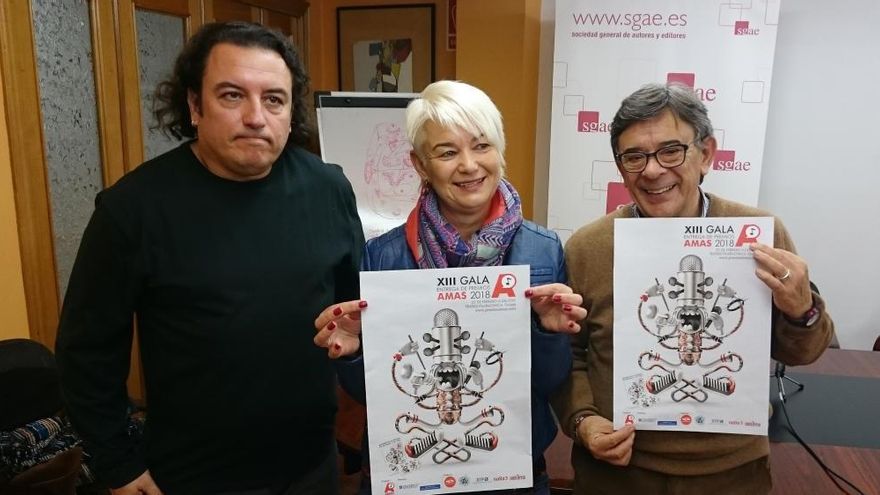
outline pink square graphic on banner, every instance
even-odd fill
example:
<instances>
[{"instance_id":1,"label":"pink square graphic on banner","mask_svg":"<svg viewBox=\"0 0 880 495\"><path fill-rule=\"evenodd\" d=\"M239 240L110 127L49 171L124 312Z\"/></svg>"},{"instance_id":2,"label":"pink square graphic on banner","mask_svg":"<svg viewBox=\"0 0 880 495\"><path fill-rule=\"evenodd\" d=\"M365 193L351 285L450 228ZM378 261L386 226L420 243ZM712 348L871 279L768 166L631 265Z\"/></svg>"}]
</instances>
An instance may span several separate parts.
<instances>
[{"instance_id":1,"label":"pink square graphic on banner","mask_svg":"<svg viewBox=\"0 0 880 495\"><path fill-rule=\"evenodd\" d=\"M731 163L735 161L735 150L725 150L717 149L714 156L713 160L713 164L712 168L715 170L722 170L725 168L718 162L729 162Z\"/></svg>"},{"instance_id":2,"label":"pink square graphic on banner","mask_svg":"<svg viewBox=\"0 0 880 495\"><path fill-rule=\"evenodd\" d=\"M673 83L675 82L683 84L691 88L695 87L695 73L673 73L671 72L667 74L667 83Z\"/></svg>"},{"instance_id":3,"label":"pink square graphic on banner","mask_svg":"<svg viewBox=\"0 0 880 495\"><path fill-rule=\"evenodd\" d=\"M578 132L593 132L598 129L599 115L599 111L578 111Z\"/></svg>"},{"instance_id":4,"label":"pink square graphic on banner","mask_svg":"<svg viewBox=\"0 0 880 495\"><path fill-rule=\"evenodd\" d=\"M606 213L609 213L632 202L631 197L623 183L615 182L609 182L607 186L606 205Z\"/></svg>"},{"instance_id":5,"label":"pink square graphic on banner","mask_svg":"<svg viewBox=\"0 0 880 495\"><path fill-rule=\"evenodd\" d=\"M734 28L734 33L735 35L739 35L745 31L749 29L749 21L735 21Z\"/></svg>"}]
</instances>

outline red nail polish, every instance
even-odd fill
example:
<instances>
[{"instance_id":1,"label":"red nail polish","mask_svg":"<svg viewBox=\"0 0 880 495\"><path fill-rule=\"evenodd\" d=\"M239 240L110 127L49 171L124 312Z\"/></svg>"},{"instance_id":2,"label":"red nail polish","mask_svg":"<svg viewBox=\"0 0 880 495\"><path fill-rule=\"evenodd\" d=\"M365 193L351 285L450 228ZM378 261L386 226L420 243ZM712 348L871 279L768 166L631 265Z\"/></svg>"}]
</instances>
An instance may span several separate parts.
<instances>
[{"instance_id":1,"label":"red nail polish","mask_svg":"<svg viewBox=\"0 0 880 495\"><path fill-rule=\"evenodd\" d=\"M568 312L572 310L572 306L569 304L564 304L562 310Z\"/></svg>"},{"instance_id":2,"label":"red nail polish","mask_svg":"<svg viewBox=\"0 0 880 495\"><path fill-rule=\"evenodd\" d=\"M557 294L552 297L553 302L560 302L562 298L561 295Z\"/></svg>"},{"instance_id":3,"label":"red nail polish","mask_svg":"<svg viewBox=\"0 0 880 495\"><path fill-rule=\"evenodd\" d=\"M336 343L335 345L334 343L334 349L338 351L342 349L341 348L340 344Z\"/></svg>"},{"instance_id":4,"label":"red nail polish","mask_svg":"<svg viewBox=\"0 0 880 495\"><path fill-rule=\"evenodd\" d=\"M527 297L531 297L533 295L534 291L531 289L527 289L525 292L525 296Z\"/></svg>"},{"instance_id":5,"label":"red nail polish","mask_svg":"<svg viewBox=\"0 0 880 495\"><path fill-rule=\"evenodd\" d=\"M367 301L363 300L360 300L358 304L359 308L361 308L362 309L367 307L368 305Z\"/></svg>"},{"instance_id":6,"label":"red nail polish","mask_svg":"<svg viewBox=\"0 0 880 495\"><path fill-rule=\"evenodd\" d=\"M575 329L575 323L571 321L569 321L568 326L568 327L573 329L574 327Z\"/></svg>"},{"instance_id":7,"label":"red nail polish","mask_svg":"<svg viewBox=\"0 0 880 495\"><path fill-rule=\"evenodd\" d=\"M333 314L336 316L338 316L342 314L342 310L340 307L336 307L335 309L334 307Z\"/></svg>"},{"instance_id":8,"label":"red nail polish","mask_svg":"<svg viewBox=\"0 0 880 495\"><path fill-rule=\"evenodd\" d=\"M336 323L331 321L327 326L328 331L333 331L336 327Z\"/></svg>"}]
</instances>

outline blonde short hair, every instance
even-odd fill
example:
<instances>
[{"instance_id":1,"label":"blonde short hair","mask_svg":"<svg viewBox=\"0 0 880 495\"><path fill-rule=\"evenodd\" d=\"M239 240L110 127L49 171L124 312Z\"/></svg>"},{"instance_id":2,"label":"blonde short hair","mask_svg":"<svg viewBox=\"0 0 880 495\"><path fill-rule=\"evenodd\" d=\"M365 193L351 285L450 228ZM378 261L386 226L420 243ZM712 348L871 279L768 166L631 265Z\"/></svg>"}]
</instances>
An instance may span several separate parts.
<instances>
[{"instance_id":1,"label":"blonde short hair","mask_svg":"<svg viewBox=\"0 0 880 495\"><path fill-rule=\"evenodd\" d=\"M421 147L424 143L424 127L429 120L445 128L460 127L475 136L483 136L499 153L503 167L504 161L505 139L501 114L493 102L485 92L469 84L458 81L443 80L430 84L420 93L420 97L410 102L406 110L406 134L417 154L421 155Z\"/></svg>"}]
</instances>

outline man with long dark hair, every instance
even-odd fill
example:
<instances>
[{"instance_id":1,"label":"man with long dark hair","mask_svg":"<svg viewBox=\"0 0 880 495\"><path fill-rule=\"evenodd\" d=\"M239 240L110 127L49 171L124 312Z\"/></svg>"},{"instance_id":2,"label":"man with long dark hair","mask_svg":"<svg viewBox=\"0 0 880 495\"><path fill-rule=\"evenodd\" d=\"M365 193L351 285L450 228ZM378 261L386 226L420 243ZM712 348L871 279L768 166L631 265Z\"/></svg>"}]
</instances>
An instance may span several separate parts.
<instances>
[{"instance_id":1,"label":"man with long dark hair","mask_svg":"<svg viewBox=\"0 0 880 495\"><path fill-rule=\"evenodd\" d=\"M157 88L157 126L178 139L190 138L176 149L147 162L98 195L95 210L82 240L63 308L57 348L67 409L93 458L93 468L114 494L287 493L337 493L333 427L336 407L333 370L325 354L311 344L311 326L315 315L332 302L357 298L357 270L363 239L352 190L339 167L327 165L298 146L307 141L307 77L293 45L281 34L251 23L207 24L189 40L176 62L172 77ZM126 435L126 379L134 320L137 324L148 402L146 430L141 442Z\"/></svg>"}]
</instances>

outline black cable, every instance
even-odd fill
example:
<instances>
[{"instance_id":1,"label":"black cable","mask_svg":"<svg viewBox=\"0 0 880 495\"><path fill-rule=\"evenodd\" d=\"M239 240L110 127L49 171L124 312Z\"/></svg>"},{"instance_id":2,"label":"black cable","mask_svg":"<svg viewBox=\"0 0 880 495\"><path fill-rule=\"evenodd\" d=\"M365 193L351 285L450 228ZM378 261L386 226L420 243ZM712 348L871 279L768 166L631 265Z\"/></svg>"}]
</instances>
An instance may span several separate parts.
<instances>
[{"instance_id":1,"label":"black cable","mask_svg":"<svg viewBox=\"0 0 880 495\"><path fill-rule=\"evenodd\" d=\"M792 423L788 413L785 400L781 401L782 408L787 424L789 432L807 452L819 465L832 482L837 486L840 491L845 494L850 494L850 492L842 486L837 479L841 480L847 485L853 489L860 495L866 494L851 482L825 464L818 455L800 436L796 431Z\"/></svg>"}]
</instances>

